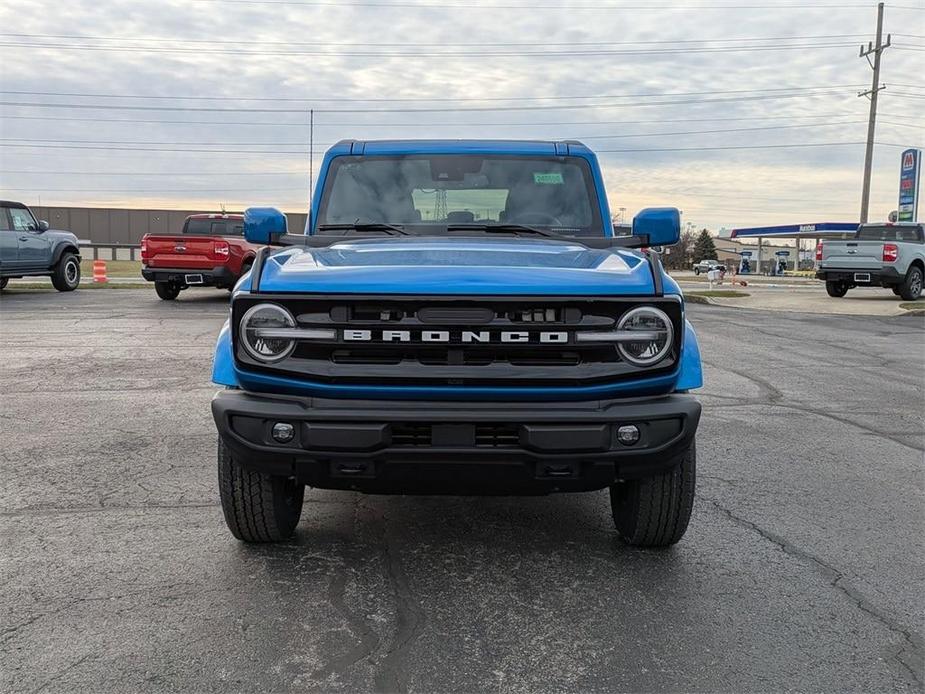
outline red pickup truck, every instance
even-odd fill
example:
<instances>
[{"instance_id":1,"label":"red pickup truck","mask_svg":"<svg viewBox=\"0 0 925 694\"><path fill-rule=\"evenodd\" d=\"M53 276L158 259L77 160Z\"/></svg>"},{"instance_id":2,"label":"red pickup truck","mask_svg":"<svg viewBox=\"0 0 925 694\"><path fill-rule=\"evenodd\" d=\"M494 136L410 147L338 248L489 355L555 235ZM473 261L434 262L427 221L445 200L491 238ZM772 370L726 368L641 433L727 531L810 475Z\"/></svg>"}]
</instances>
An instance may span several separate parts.
<instances>
[{"instance_id":1,"label":"red pickup truck","mask_svg":"<svg viewBox=\"0 0 925 694\"><path fill-rule=\"evenodd\" d=\"M181 235L145 235L141 242L142 275L146 281L154 281L157 294L163 300L174 300L182 290L192 286L211 286L232 289L239 278L250 269L259 247L246 242L243 235L243 216L236 214L197 214L187 217Z\"/></svg>"}]
</instances>

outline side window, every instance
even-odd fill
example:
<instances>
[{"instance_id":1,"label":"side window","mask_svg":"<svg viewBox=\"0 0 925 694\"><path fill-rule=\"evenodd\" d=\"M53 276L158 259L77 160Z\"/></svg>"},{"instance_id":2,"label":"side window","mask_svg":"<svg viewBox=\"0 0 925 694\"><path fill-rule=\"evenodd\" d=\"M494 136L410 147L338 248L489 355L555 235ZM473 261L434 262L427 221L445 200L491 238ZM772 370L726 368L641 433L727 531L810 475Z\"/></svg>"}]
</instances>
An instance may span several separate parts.
<instances>
[{"instance_id":1,"label":"side window","mask_svg":"<svg viewBox=\"0 0 925 694\"><path fill-rule=\"evenodd\" d=\"M3 207L0 210L0 231L6 231L12 229L8 212L9 208Z\"/></svg>"},{"instance_id":2,"label":"side window","mask_svg":"<svg viewBox=\"0 0 925 694\"><path fill-rule=\"evenodd\" d=\"M21 208L8 208L11 217L13 229L17 231L33 231L38 228L31 214L27 209Z\"/></svg>"}]
</instances>

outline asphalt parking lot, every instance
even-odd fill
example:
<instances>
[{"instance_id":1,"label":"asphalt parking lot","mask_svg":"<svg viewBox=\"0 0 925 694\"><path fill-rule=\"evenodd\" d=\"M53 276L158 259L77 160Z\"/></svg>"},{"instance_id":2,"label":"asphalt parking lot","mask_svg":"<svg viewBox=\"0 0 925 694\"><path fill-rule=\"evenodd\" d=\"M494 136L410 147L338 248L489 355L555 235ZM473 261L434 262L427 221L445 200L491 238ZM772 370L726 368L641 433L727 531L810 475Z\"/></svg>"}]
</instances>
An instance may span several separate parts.
<instances>
[{"instance_id":1,"label":"asphalt parking lot","mask_svg":"<svg viewBox=\"0 0 925 694\"><path fill-rule=\"evenodd\" d=\"M279 546L242 546L226 531L217 498L209 373L212 343L227 312L227 292L189 291L177 303L160 302L151 289L109 289L60 293L16 290L0 298L0 461L0 690L5 692L318 691L919 691L923 687L925 576L925 319L810 315L691 305L705 363L704 416L698 439L699 494L690 528L682 543L665 552L625 548L614 534L606 492L539 498L380 497L310 491L295 541Z\"/></svg>"}]
</instances>

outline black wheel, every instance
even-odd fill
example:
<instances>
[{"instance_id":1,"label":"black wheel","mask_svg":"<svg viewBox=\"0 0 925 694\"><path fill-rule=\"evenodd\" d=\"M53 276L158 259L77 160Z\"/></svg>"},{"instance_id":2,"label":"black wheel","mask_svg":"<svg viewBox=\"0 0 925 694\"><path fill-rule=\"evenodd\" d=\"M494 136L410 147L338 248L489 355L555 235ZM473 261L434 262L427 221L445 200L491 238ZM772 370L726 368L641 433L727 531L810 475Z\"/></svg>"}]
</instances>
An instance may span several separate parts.
<instances>
[{"instance_id":1,"label":"black wheel","mask_svg":"<svg viewBox=\"0 0 925 694\"><path fill-rule=\"evenodd\" d=\"M281 541L292 536L300 518L304 496L304 485L284 477L267 475L246 470L235 461L220 436L218 446L218 474L220 498L227 526L236 538L245 542L257 543Z\"/></svg>"},{"instance_id":2,"label":"black wheel","mask_svg":"<svg viewBox=\"0 0 925 694\"><path fill-rule=\"evenodd\" d=\"M66 252L61 257L58 263L55 267L51 277L54 288L62 292L73 291L78 287L80 280L81 273L79 261L76 255L72 253Z\"/></svg>"},{"instance_id":3,"label":"black wheel","mask_svg":"<svg viewBox=\"0 0 925 694\"><path fill-rule=\"evenodd\" d=\"M181 288L179 284L162 281L157 281L155 284L155 289L158 296L163 300L174 300L179 295Z\"/></svg>"},{"instance_id":4,"label":"black wheel","mask_svg":"<svg viewBox=\"0 0 925 694\"><path fill-rule=\"evenodd\" d=\"M8 284L9 280L9 278L0 278L0 290L1 290L5 289Z\"/></svg>"},{"instance_id":5,"label":"black wheel","mask_svg":"<svg viewBox=\"0 0 925 694\"><path fill-rule=\"evenodd\" d=\"M662 547L674 544L682 538L688 526L693 506L695 492L696 462L696 445L692 442L679 464L668 472L653 477L616 483L610 487L611 507L616 528L623 540L630 545L645 547Z\"/></svg>"},{"instance_id":6,"label":"black wheel","mask_svg":"<svg viewBox=\"0 0 925 694\"><path fill-rule=\"evenodd\" d=\"M914 301L918 299L922 292L923 286L923 274L922 269L917 266L911 266L907 272L905 279L898 289L900 289L899 296L906 301Z\"/></svg>"},{"instance_id":7,"label":"black wheel","mask_svg":"<svg viewBox=\"0 0 925 694\"><path fill-rule=\"evenodd\" d=\"M845 296L849 288L848 284L846 282L830 281L826 281L826 290L829 296L838 298Z\"/></svg>"},{"instance_id":8,"label":"black wheel","mask_svg":"<svg viewBox=\"0 0 925 694\"><path fill-rule=\"evenodd\" d=\"M695 275L699 275L700 274L700 270L699 267L695 267L694 269Z\"/></svg>"}]
</instances>

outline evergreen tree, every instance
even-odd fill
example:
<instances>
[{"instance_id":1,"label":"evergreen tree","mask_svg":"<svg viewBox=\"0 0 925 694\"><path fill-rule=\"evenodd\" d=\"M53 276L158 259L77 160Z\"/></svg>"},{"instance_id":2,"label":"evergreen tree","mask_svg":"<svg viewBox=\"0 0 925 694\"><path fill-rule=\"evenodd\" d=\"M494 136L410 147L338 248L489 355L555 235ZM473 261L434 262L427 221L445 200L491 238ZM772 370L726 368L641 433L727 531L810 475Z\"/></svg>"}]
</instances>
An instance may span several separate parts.
<instances>
[{"instance_id":1,"label":"evergreen tree","mask_svg":"<svg viewBox=\"0 0 925 694\"><path fill-rule=\"evenodd\" d=\"M717 259L717 253L714 241L708 230L704 228L697 237L693 249L693 257L695 263L705 259Z\"/></svg>"}]
</instances>

